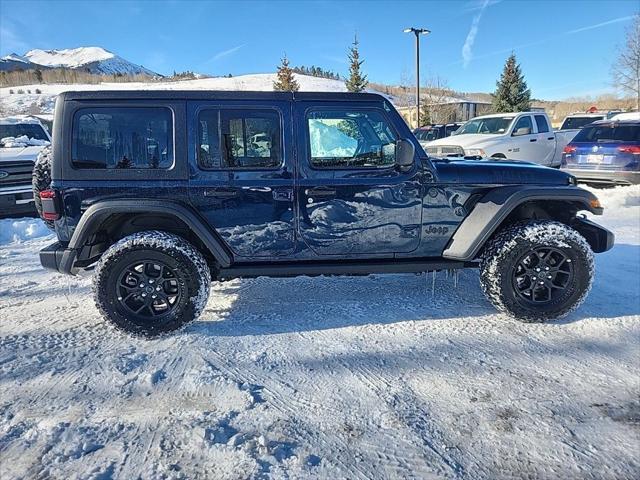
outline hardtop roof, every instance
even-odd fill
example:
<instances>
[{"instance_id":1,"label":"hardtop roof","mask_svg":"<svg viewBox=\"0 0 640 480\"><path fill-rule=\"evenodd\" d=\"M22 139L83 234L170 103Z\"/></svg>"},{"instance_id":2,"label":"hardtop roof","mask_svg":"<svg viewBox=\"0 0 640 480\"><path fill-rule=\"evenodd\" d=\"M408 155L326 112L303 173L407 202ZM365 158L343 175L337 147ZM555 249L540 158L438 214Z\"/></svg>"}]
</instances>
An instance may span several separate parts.
<instances>
[{"instance_id":1,"label":"hardtop roof","mask_svg":"<svg viewBox=\"0 0 640 480\"><path fill-rule=\"evenodd\" d=\"M304 101L383 101L386 99L382 95L369 93L333 92L301 92L235 91L193 90L98 90L90 91L71 91L61 92L60 97L64 100L184 100L214 100L218 99L229 100L241 100Z\"/></svg>"}]
</instances>

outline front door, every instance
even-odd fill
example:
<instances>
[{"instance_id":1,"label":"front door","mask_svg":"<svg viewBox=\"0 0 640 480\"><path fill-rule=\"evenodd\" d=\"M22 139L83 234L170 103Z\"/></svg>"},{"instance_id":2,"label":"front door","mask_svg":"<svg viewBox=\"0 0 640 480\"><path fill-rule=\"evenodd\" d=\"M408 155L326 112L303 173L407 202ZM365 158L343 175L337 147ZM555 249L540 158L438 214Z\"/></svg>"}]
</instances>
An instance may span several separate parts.
<instances>
[{"instance_id":1,"label":"front door","mask_svg":"<svg viewBox=\"0 0 640 480\"><path fill-rule=\"evenodd\" d=\"M240 101L219 101L215 102L189 102L187 113L189 120L189 154L191 161L190 198L192 203L226 243L238 261L260 260L266 257L285 256L295 249L293 185L293 163L291 129L284 126L291 124L291 102L244 103Z\"/></svg>"},{"instance_id":2,"label":"front door","mask_svg":"<svg viewBox=\"0 0 640 480\"><path fill-rule=\"evenodd\" d=\"M298 227L302 242L317 255L389 257L396 253L413 251L419 245L422 205L420 171L416 161L408 171L400 171L395 165L395 145L398 135L385 110L378 103L352 102L323 103L320 107L317 103L295 102L299 166L299 176L296 188Z\"/></svg>"},{"instance_id":3,"label":"front door","mask_svg":"<svg viewBox=\"0 0 640 480\"><path fill-rule=\"evenodd\" d=\"M522 115L517 121L514 127L510 143L511 148L507 151L507 158L509 159L533 162L540 162L536 155L537 151L537 136L534 131L532 120L530 115ZM517 135L518 129L520 134Z\"/></svg>"}]
</instances>

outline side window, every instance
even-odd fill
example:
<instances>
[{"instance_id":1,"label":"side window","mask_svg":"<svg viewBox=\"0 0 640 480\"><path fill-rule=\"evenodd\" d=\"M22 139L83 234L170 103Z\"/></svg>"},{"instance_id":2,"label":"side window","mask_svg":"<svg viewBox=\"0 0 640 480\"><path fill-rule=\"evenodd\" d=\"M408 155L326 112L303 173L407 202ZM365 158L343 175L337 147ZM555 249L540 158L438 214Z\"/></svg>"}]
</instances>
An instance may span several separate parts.
<instances>
[{"instance_id":1,"label":"side window","mask_svg":"<svg viewBox=\"0 0 640 480\"><path fill-rule=\"evenodd\" d=\"M312 110L307 113L307 122L309 141L310 161L313 168L373 168L388 167L395 164L395 145L396 137L385 118L381 113L373 111Z\"/></svg>"},{"instance_id":2,"label":"side window","mask_svg":"<svg viewBox=\"0 0 640 480\"><path fill-rule=\"evenodd\" d=\"M239 109L235 110L215 109L207 109L200 112L198 119L198 163L204 169L277 168L282 162L281 143L280 116L275 110L267 110Z\"/></svg>"},{"instance_id":3,"label":"side window","mask_svg":"<svg viewBox=\"0 0 640 480\"><path fill-rule=\"evenodd\" d=\"M529 134L533 132L533 127L530 115L525 115L518 119L518 120L514 128L513 133L515 134L519 129L524 128L528 128L529 130Z\"/></svg>"},{"instance_id":4,"label":"side window","mask_svg":"<svg viewBox=\"0 0 640 480\"><path fill-rule=\"evenodd\" d=\"M549 132L549 128L548 123L544 115L535 115L535 120L537 125L538 133L544 133Z\"/></svg>"},{"instance_id":5,"label":"side window","mask_svg":"<svg viewBox=\"0 0 640 480\"><path fill-rule=\"evenodd\" d=\"M97 107L80 109L75 113L72 131L72 162L74 167L88 169L167 169L173 165L173 129L172 112L168 108L158 107L112 108Z\"/></svg>"}]
</instances>

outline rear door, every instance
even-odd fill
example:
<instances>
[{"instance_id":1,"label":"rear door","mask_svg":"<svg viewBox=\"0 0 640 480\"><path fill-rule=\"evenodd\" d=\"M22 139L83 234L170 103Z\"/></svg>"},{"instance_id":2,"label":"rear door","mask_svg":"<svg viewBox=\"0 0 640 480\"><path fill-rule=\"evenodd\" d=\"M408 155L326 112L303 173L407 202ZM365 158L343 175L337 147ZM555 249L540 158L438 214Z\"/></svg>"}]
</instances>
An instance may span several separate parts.
<instances>
[{"instance_id":1,"label":"rear door","mask_svg":"<svg viewBox=\"0 0 640 480\"><path fill-rule=\"evenodd\" d=\"M388 114L379 102L354 102L295 102L299 166L299 176L296 192L298 200L298 229L303 243L317 255L381 257L389 257L396 253L413 251L419 245L422 205L421 187L419 179L420 170L417 162L407 171L400 171L395 165L395 143L399 136Z\"/></svg>"},{"instance_id":2,"label":"rear door","mask_svg":"<svg viewBox=\"0 0 640 480\"><path fill-rule=\"evenodd\" d=\"M190 184L191 202L228 245L238 261L247 261L287 255L295 249L295 238L293 204L293 165L291 119L291 103L284 101L245 102L234 100L223 101L189 102L187 114L189 121L189 154L191 167Z\"/></svg>"},{"instance_id":3,"label":"rear door","mask_svg":"<svg viewBox=\"0 0 640 480\"><path fill-rule=\"evenodd\" d=\"M535 122L535 126L537 129L536 140L535 144L537 149L536 155L537 155L535 162L543 165L552 166L556 149L556 138L549 126L546 116L541 114L534 115Z\"/></svg>"}]
</instances>

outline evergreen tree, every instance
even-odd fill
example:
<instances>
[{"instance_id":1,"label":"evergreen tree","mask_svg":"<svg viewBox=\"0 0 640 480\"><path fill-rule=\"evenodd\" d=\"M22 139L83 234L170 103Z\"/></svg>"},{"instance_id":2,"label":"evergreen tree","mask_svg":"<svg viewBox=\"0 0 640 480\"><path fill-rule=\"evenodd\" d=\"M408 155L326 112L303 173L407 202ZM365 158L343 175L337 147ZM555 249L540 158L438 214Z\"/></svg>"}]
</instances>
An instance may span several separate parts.
<instances>
[{"instance_id":1,"label":"evergreen tree","mask_svg":"<svg viewBox=\"0 0 640 480\"><path fill-rule=\"evenodd\" d=\"M516 60L515 54L511 53L506 62L502 73L500 79L496 84L497 86L496 91L493 95L493 108L497 113L506 112L513 112L528 111L530 108L530 93L520 67Z\"/></svg>"},{"instance_id":2,"label":"evergreen tree","mask_svg":"<svg viewBox=\"0 0 640 480\"><path fill-rule=\"evenodd\" d=\"M286 55L281 59L281 63L278 68L277 75L277 81L273 83L273 89L276 91L289 91L291 92L299 90L299 85L295 79L293 70L289 66L289 61Z\"/></svg>"},{"instance_id":3,"label":"evergreen tree","mask_svg":"<svg viewBox=\"0 0 640 480\"><path fill-rule=\"evenodd\" d=\"M358 50L359 43L356 36L352 45L349 50L348 59L350 64L349 71L349 77L346 81L346 87L349 92L362 92L366 87L368 83L366 75L363 75L361 71L361 66L365 60L360 60L359 49Z\"/></svg>"}]
</instances>

